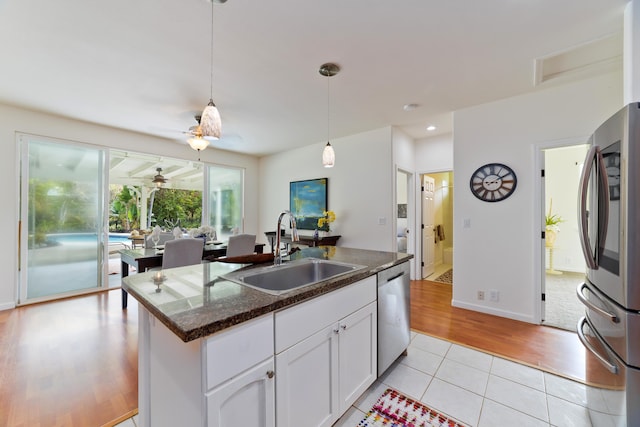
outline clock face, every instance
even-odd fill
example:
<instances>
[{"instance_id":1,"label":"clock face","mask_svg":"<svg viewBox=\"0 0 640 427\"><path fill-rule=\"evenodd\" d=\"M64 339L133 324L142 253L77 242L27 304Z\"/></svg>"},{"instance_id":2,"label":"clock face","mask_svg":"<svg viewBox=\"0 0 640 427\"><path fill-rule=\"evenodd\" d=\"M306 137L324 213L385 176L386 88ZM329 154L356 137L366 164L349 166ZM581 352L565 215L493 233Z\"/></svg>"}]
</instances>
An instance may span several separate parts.
<instances>
[{"instance_id":1,"label":"clock face","mask_svg":"<svg viewBox=\"0 0 640 427\"><path fill-rule=\"evenodd\" d=\"M504 164L496 163L491 163L478 168L472 175L470 181L470 187L471 191L478 199L489 202L495 202L503 200L510 196L515 190L517 183L517 179L513 170Z\"/></svg>"}]
</instances>

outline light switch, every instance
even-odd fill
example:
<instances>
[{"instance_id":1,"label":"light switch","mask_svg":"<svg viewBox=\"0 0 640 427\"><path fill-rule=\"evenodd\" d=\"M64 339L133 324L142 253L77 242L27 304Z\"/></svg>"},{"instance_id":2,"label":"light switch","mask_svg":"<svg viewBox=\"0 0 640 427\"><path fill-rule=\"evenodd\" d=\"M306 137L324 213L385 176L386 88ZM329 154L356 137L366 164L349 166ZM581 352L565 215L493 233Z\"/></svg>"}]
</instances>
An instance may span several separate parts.
<instances>
[{"instance_id":1,"label":"light switch","mask_svg":"<svg viewBox=\"0 0 640 427\"><path fill-rule=\"evenodd\" d=\"M381 225L386 225L386 218L384 217L379 217L378 220L378 224Z\"/></svg>"},{"instance_id":2,"label":"light switch","mask_svg":"<svg viewBox=\"0 0 640 427\"><path fill-rule=\"evenodd\" d=\"M467 229L470 228L471 228L471 220L470 218L467 218L463 219L463 228Z\"/></svg>"}]
</instances>

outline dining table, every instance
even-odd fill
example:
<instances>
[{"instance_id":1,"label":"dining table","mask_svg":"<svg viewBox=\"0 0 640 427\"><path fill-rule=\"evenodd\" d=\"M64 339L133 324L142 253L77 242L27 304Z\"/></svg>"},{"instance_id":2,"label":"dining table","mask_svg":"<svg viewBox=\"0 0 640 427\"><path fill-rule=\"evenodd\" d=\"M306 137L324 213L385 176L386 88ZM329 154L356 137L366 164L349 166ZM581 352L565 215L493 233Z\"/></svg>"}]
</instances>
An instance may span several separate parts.
<instances>
[{"instance_id":1,"label":"dining table","mask_svg":"<svg viewBox=\"0 0 640 427\"><path fill-rule=\"evenodd\" d=\"M163 252L160 246L159 248L143 248L125 249L119 250L121 261L121 278L129 276L129 266L133 267L139 272L143 272L151 268L162 266ZM203 258L225 257L227 248L226 242L212 242L204 245L203 252ZM128 293L122 288L122 309L126 309L128 301ZM263 254L265 243L257 243L254 249L255 253Z\"/></svg>"}]
</instances>

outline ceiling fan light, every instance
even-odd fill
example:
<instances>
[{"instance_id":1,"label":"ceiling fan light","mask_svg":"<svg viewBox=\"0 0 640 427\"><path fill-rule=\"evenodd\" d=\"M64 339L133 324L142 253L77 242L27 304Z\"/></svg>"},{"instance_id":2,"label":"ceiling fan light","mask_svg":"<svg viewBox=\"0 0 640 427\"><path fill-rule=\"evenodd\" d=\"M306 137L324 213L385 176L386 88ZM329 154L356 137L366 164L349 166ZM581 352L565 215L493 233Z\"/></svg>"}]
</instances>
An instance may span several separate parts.
<instances>
[{"instance_id":1,"label":"ceiling fan light","mask_svg":"<svg viewBox=\"0 0 640 427\"><path fill-rule=\"evenodd\" d=\"M323 151L322 160L323 166L326 168L330 168L334 166L335 162L335 153L333 148L330 143L328 141Z\"/></svg>"},{"instance_id":2,"label":"ceiling fan light","mask_svg":"<svg viewBox=\"0 0 640 427\"><path fill-rule=\"evenodd\" d=\"M199 136L195 136L193 137L188 139L187 141L190 147L195 150L200 151L205 149L209 145L209 141Z\"/></svg>"},{"instance_id":3,"label":"ceiling fan light","mask_svg":"<svg viewBox=\"0 0 640 427\"><path fill-rule=\"evenodd\" d=\"M205 108L202 114L200 124L203 137L207 137L207 139L211 139L218 140L221 135L221 118L219 112L211 98L209 102Z\"/></svg>"}]
</instances>

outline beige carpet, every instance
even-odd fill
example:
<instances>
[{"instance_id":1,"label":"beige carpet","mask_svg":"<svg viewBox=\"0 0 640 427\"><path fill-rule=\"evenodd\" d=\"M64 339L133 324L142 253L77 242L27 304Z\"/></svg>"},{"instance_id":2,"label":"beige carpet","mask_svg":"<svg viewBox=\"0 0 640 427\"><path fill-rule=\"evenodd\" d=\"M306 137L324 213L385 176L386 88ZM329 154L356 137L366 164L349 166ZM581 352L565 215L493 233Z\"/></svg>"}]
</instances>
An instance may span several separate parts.
<instances>
[{"instance_id":1,"label":"beige carpet","mask_svg":"<svg viewBox=\"0 0 640 427\"><path fill-rule=\"evenodd\" d=\"M543 325L555 327L575 332L577 323L580 317L584 315L585 307L578 299L576 295L576 287L585 280L585 275L581 273L565 272L560 275L546 274L546 291L545 318L543 321Z\"/></svg>"}]
</instances>

